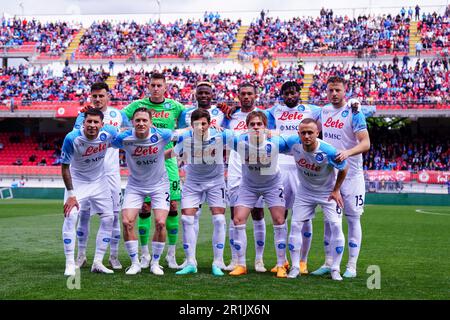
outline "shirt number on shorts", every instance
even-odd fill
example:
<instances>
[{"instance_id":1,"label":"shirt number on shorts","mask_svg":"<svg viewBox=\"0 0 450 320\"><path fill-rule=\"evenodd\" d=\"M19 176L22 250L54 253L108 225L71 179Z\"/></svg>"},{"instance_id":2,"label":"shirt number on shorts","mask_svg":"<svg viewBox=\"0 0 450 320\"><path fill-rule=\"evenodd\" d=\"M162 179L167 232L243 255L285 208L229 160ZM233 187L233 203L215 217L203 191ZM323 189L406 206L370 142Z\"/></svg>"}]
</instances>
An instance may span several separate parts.
<instances>
[{"instance_id":1,"label":"shirt number on shorts","mask_svg":"<svg viewBox=\"0 0 450 320\"><path fill-rule=\"evenodd\" d=\"M165 193L167 197L166 198L166 202L170 202L170 194L167 192L165 192Z\"/></svg>"},{"instance_id":2,"label":"shirt number on shorts","mask_svg":"<svg viewBox=\"0 0 450 320\"><path fill-rule=\"evenodd\" d=\"M338 215L342 214L342 210L337 204L336 209L336 211Z\"/></svg>"},{"instance_id":3,"label":"shirt number on shorts","mask_svg":"<svg viewBox=\"0 0 450 320\"><path fill-rule=\"evenodd\" d=\"M277 189L280 191L279 197L282 199L284 199L284 190L281 188Z\"/></svg>"},{"instance_id":4,"label":"shirt number on shorts","mask_svg":"<svg viewBox=\"0 0 450 320\"><path fill-rule=\"evenodd\" d=\"M356 197L355 195L356 205L355 203L356 207L361 206L365 205L364 204L364 200L362 196L363 195L357 195Z\"/></svg>"},{"instance_id":5,"label":"shirt number on shorts","mask_svg":"<svg viewBox=\"0 0 450 320\"><path fill-rule=\"evenodd\" d=\"M225 200L225 189L223 188L221 188L222 195L222 199Z\"/></svg>"}]
</instances>

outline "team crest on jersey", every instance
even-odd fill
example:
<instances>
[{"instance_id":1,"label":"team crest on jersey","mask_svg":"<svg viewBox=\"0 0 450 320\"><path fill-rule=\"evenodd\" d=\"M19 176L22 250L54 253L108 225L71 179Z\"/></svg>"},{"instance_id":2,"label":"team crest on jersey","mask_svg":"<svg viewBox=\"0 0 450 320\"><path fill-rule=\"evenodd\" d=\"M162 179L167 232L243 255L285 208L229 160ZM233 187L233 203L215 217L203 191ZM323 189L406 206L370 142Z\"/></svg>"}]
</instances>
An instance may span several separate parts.
<instances>
[{"instance_id":1,"label":"team crest on jersey","mask_svg":"<svg viewBox=\"0 0 450 320\"><path fill-rule=\"evenodd\" d=\"M101 141L105 141L107 137L108 136L104 133L100 134L100 137L99 137Z\"/></svg>"},{"instance_id":2,"label":"team crest on jersey","mask_svg":"<svg viewBox=\"0 0 450 320\"><path fill-rule=\"evenodd\" d=\"M349 111L347 110L345 110L341 113L342 117L347 117L349 113Z\"/></svg>"},{"instance_id":3,"label":"team crest on jersey","mask_svg":"<svg viewBox=\"0 0 450 320\"><path fill-rule=\"evenodd\" d=\"M316 161L321 162L324 160L324 157L322 153L318 153L315 157Z\"/></svg>"},{"instance_id":4,"label":"team crest on jersey","mask_svg":"<svg viewBox=\"0 0 450 320\"><path fill-rule=\"evenodd\" d=\"M218 113L218 109L213 109L211 113L213 114L211 115L217 115Z\"/></svg>"},{"instance_id":5,"label":"team crest on jersey","mask_svg":"<svg viewBox=\"0 0 450 320\"><path fill-rule=\"evenodd\" d=\"M117 114L116 111L111 111L110 114L111 117L116 117Z\"/></svg>"},{"instance_id":6,"label":"team crest on jersey","mask_svg":"<svg viewBox=\"0 0 450 320\"><path fill-rule=\"evenodd\" d=\"M163 105L164 109L171 109L171 104L169 102L165 102Z\"/></svg>"},{"instance_id":7,"label":"team crest on jersey","mask_svg":"<svg viewBox=\"0 0 450 320\"><path fill-rule=\"evenodd\" d=\"M304 105L300 105L300 107L299 105L297 109L302 112L305 111L305 106Z\"/></svg>"},{"instance_id":8,"label":"team crest on jersey","mask_svg":"<svg viewBox=\"0 0 450 320\"><path fill-rule=\"evenodd\" d=\"M157 135L153 135L150 137L150 141L153 143L155 143L159 140L158 139Z\"/></svg>"}]
</instances>

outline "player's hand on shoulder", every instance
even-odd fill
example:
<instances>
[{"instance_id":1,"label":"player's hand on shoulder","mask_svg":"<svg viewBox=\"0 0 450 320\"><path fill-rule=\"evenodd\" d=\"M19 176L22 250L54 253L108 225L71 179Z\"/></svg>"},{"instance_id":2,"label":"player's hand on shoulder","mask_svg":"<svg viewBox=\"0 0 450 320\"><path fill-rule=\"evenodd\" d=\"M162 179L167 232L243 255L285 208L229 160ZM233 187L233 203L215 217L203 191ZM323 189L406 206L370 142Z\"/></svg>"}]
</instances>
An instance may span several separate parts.
<instances>
[{"instance_id":1,"label":"player's hand on shoulder","mask_svg":"<svg viewBox=\"0 0 450 320\"><path fill-rule=\"evenodd\" d=\"M348 159L349 155L349 154L348 150L341 150L343 151L339 151L335 158L335 161L339 163L340 163L345 160Z\"/></svg>"},{"instance_id":2,"label":"player's hand on shoulder","mask_svg":"<svg viewBox=\"0 0 450 320\"><path fill-rule=\"evenodd\" d=\"M348 100L348 104L351 108L353 114L356 114L360 112L361 110L361 102L358 100L360 99L352 98Z\"/></svg>"},{"instance_id":3,"label":"player's hand on shoulder","mask_svg":"<svg viewBox=\"0 0 450 320\"><path fill-rule=\"evenodd\" d=\"M210 127L215 129L219 132L221 132L225 129L224 128L217 124L211 124Z\"/></svg>"},{"instance_id":4,"label":"player's hand on shoulder","mask_svg":"<svg viewBox=\"0 0 450 320\"><path fill-rule=\"evenodd\" d=\"M223 112L227 119L231 119L232 114L234 113L237 108L234 106L229 106L224 102L219 102L217 105L218 108Z\"/></svg>"}]
</instances>

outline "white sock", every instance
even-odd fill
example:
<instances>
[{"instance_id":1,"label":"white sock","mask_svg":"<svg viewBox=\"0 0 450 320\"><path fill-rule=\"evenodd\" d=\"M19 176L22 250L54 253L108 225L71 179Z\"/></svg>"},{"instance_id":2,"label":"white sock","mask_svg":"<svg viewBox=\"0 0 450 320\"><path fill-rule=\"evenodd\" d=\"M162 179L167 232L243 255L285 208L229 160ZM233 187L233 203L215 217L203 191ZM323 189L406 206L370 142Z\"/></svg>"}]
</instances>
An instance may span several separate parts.
<instances>
[{"instance_id":1,"label":"white sock","mask_svg":"<svg viewBox=\"0 0 450 320\"><path fill-rule=\"evenodd\" d=\"M300 261L300 250L302 247L302 241L303 237L301 235L301 231L303 227L304 223L303 221L296 221L292 220L291 223L291 229L289 237L289 247L292 266L297 266L298 268Z\"/></svg>"},{"instance_id":2,"label":"white sock","mask_svg":"<svg viewBox=\"0 0 450 320\"><path fill-rule=\"evenodd\" d=\"M95 253L94 262L102 263L103 259L111 240L113 225L114 220L114 216L100 216L100 225L99 229L97 233L96 244L96 249Z\"/></svg>"},{"instance_id":3,"label":"white sock","mask_svg":"<svg viewBox=\"0 0 450 320\"><path fill-rule=\"evenodd\" d=\"M167 257L168 256L170 256L175 257L176 249L176 245L168 245Z\"/></svg>"},{"instance_id":4,"label":"white sock","mask_svg":"<svg viewBox=\"0 0 450 320\"><path fill-rule=\"evenodd\" d=\"M138 240L132 240L128 241L125 241L125 247L131 259L132 264L139 264L138 253Z\"/></svg>"},{"instance_id":5,"label":"white sock","mask_svg":"<svg viewBox=\"0 0 450 320\"><path fill-rule=\"evenodd\" d=\"M283 266L286 260L286 248L287 230L286 223L284 223L280 225L273 225L274 231L274 239L277 258L277 266Z\"/></svg>"},{"instance_id":6,"label":"white sock","mask_svg":"<svg viewBox=\"0 0 450 320\"><path fill-rule=\"evenodd\" d=\"M199 221L201 216L202 210L202 208L198 208L198 209L194 216L194 230L197 241L198 240L199 228Z\"/></svg>"},{"instance_id":7,"label":"white sock","mask_svg":"<svg viewBox=\"0 0 450 320\"><path fill-rule=\"evenodd\" d=\"M229 226L229 237L230 247L231 251L232 261L237 261L237 253L235 248L234 247L234 240L235 228L233 220L231 218Z\"/></svg>"},{"instance_id":8,"label":"white sock","mask_svg":"<svg viewBox=\"0 0 450 320\"><path fill-rule=\"evenodd\" d=\"M331 234L331 242L333 262L331 268L332 271L340 271L340 266L343 255L345 242L345 238L342 229L342 221L337 222L330 222Z\"/></svg>"},{"instance_id":9,"label":"white sock","mask_svg":"<svg viewBox=\"0 0 450 320\"><path fill-rule=\"evenodd\" d=\"M141 254L144 256L148 257L150 255L149 250L149 249L148 245L142 245L141 248Z\"/></svg>"},{"instance_id":10,"label":"white sock","mask_svg":"<svg viewBox=\"0 0 450 320\"><path fill-rule=\"evenodd\" d=\"M120 242L121 234L120 223L119 212L115 211L117 212L114 212L114 217L112 233L110 248L110 256L118 257L119 244Z\"/></svg>"},{"instance_id":11,"label":"white sock","mask_svg":"<svg viewBox=\"0 0 450 320\"><path fill-rule=\"evenodd\" d=\"M237 264L242 266L246 266L246 257L247 241L246 228L246 224L242 224L240 225L234 226L234 236L233 234L234 242L234 247L236 252Z\"/></svg>"},{"instance_id":12,"label":"white sock","mask_svg":"<svg viewBox=\"0 0 450 320\"><path fill-rule=\"evenodd\" d=\"M223 257L224 245L226 237L226 222L224 214L219 214L214 216L213 214L212 219L214 227L213 233L212 240L214 259L214 263L223 264Z\"/></svg>"},{"instance_id":13,"label":"white sock","mask_svg":"<svg viewBox=\"0 0 450 320\"><path fill-rule=\"evenodd\" d=\"M362 235L362 231L360 219L360 216L346 216L348 224L348 240L349 258L348 262L347 267L352 268L356 271L357 262L359 255L361 245Z\"/></svg>"},{"instance_id":14,"label":"white sock","mask_svg":"<svg viewBox=\"0 0 450 320\"><path fill-rule=\"evenodd\" d=\"M86 255L86 249L89 235L90 223L90 211L88 210L83 210L79 212L79 218L77 230L78 253L80 255Z\"/></svg>"},{"instance_id":15,"label":"white sock","mask_svg":"<svg viewBox=\"0 0 450 320\"><path fill-rule=\"evenodd\" d=\"M194 221L195 220L194 216L182 215L181 220L182 220L183 234L183 247L185 252L186 258L188 264L195 264L195 251L196 241Z\"/></svg>"},{"instance_id":16,"label":"white sock","mask_svg":"<svg viewBox=\"0 0 450 320\"><path fill-rule=\"evenodd\" d=\"M264 217L263 219L259 220L253 220L254 231L255 249L255 260L262 260L265 246L266 230L266 225Z\"/></svg>"},{"instance_id":17,"label":"white sock","mask_svg":"<svg viewBox=\"0 0 450 320\"><path fill-rule=\"evenodd\" d=\"M152 259L151 264L159 264L159 261L162 253L164 249L165 243L166 242L159 242L153 241L152 244Z\"/></svg>"},{"instance_id":18,"label":"white sock","mask_svg":"<svg viewBox=\"0 0 450 320\"><path fill-rule=\"evenodd\" d=\"M66 263L75 264L75 251L76 229L76 225L78 217L78 213L73 209L69 216L64 218L62 230L62 236L64 247L64 251L66 258Z\"/></svg>"},{"instance_id":19,"label":"white sock","mask_svg":"<svg viewBox=\"0 0 450 320\"><path fill-rule=\"evenodd\" d=\"M328 221L324 221L324 241L325 261L325 265L329 267L331 267L333 259L332 255L331 236L331 229L330 225Z\"/></svg>"},{"instance_id":20,"label":"white sock","mask_svg":"<svg viewBox=\"0 0 450 320\"><path fill-rule=\"evenodd\" d=\"M305 221L301 230L302 238L302 243L300 261L305 262L307 262L308 256L310 250L312 239L313 226L312 225L312 219Z\"/></svg>"}]
</instances>

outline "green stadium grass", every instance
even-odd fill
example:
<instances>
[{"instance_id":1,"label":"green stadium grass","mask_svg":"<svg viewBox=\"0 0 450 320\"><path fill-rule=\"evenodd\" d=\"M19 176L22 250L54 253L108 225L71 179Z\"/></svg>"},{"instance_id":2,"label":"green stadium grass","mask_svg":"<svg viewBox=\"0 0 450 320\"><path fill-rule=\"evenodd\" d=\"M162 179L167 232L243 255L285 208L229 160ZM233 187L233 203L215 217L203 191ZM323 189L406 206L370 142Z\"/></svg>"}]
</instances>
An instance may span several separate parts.
<instances>
[{"instance_id":1,"label":"green stadium grass","mask_svg":"<svg viewBox=\"0 0 450 320\"><path fill-rule=\"evenodd\" d=\"M358 266L358 278L336 282L326 277L303 276L297 279L277 279L269 272L262 274L255 272L253 268L254 253L252 223L248 221L248 275L234 278L228 275L218 278L211 276L212 249L211 245L212 229L211 216L205 207L201 219L197 255L199 266L198 274L177 277L174 270L168 269L165 260L161 261L166 274L161 277L154 276L147 270L136 276L126 276L123 270L111 275L92 274L88 268L81 269L81 290L68 290L64 275L64 259L61 228L63 222L62 201L46 200L27 200L13 199L0 201L0 228L2 235L0 250L0 299L204 299L235 300L239 299L268 300L341 299L449 299L450 277L450 243L449 239L450 221L450 207L420 207L428 212L436 212L442 215L418 213L415 206L367 206L362 219L363 227L363 244ZM314 223L313 241L308 264L310 272L319 267L323 261L323 225L322 214L318 213ZM275 253L273 243L273 230L270 218L266 212L267 234L265 256L265 265L268 270L275 264ZM367 289L367 281L371 274L365 272L370 265L378 265L381 271L381 289ZM88 251L89 267L93 258L98 217L93 216ZM120 260L126 268L130 263L122 242L120 248ZM180 234L177 252L177 263L183 262L182 239ZM227 242L225 249L225 263L230 261L230 250ZM347 247L342 264L342 274L347 260Z\"/></svg>"}]
</instances>

